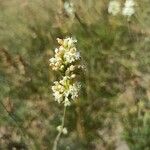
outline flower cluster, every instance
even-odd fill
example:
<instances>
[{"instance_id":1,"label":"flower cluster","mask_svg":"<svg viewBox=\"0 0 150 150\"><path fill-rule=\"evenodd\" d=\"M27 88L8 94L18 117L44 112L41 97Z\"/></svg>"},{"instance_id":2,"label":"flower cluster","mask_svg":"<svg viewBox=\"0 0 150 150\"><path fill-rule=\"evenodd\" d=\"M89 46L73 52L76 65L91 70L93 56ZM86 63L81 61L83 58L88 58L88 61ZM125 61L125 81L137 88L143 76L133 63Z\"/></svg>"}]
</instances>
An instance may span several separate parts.
<instances>
[{"instance_id":1,"label":"flower cluster","mask_svg":"<svg viewBox=\"0 0 150 150\"><path fill-rule=\"evenodd\" d=\"M126 0L124 6L122 10L122 15L129 17L131 17L135 12L134 6L135 6L134 0ZM109 13L115 16L116 15L121 12L121 3L120 5L119 1L113 0L109 2L108 10L108 14Z\"/></svg>"},{"instance_id":2,"label":"flower cluster","mask_svg":"<svg viewBox=\"0 0 150 150\"><path fill-rule=\"evenodd\" d=\"M80 83L77 82L73 83L72 82L72 78L68 76L64 76L62 80L58 81L55 81L53 87L52 85L53 94L55 98L55 99L58 103L62 103L60 102L64 103L65 106L69 106L71 104L70 101L71 100L73 100L77 98L78 97L78 93L80 88Z\"/></svg>"},{"instance_id":3,"label":"flower cluster","mask_svg":"<svg viewBox=\"0 0 150 150\"><path fill-rule=\"evenodd\" d=\"M132 16L135 12L135 9L134 8L135 4L133 0L126 0L125 5L124 3L124 7L122 13L124 16L128 16L128 17Z\"/></svg>"},{"instance_id":4,"label":"flower cluster","mask_svg":"<svg viewBox=\"0 0 150 150\"><path fill-rule=\"evenodd\" d=\"M57 39L57 40L60 45L58 49L56 47L55 52L55 57L54 57L49 60L50 62L50 66L51 66L53 70L60 71L62 74L62 79L58 81L55 81L53 86L52 87L53 94L55 98L55 102L56 101L59 103L64 103L64 106L70 106L71 102L77 98L78 98L78 94L81 86L80 83L75 80L76 76L75 71L80 68L82 68L82 66L77 64L77 63L80 59L80 54L77 50L75 46L75 44L77 41L77 40L70 38L66 38L64 39Z\"/></svg>"},{"instance_id":5,"label":"flower cluster","mask_svg":"<svg viewBox=\"0 0 150 150\"><path fill-rule=\"evenodd\" d=\"M112 1L110 1L108 8L108 12L113 15L115 16L116 15L120 12L121 8L119 7L121 6L119 2L114 0Z\"/></svg>"},{"instance_id":6,"label":"flower cluster","mask_svg":"<svg viewBox=\"0 0 150 150\"><path fill-rule=\"evenodd\" d=\"M75 12L73 3L65 1L64 4L64 8L65 12L71 17L74 17L74 14Z\"/></svg>"},{"instance_id":7,"label":"flower cluster","mask_svg":"<svg viewBox=\"0 0 150 150\"><path fill-rule=\"evenodd\" d=\"M75 61L80 59L80 54L77 50L75 46L75 42L76 44L77 40L71 38L67 38L63 40L58 38L57 40L60 45L60 47L55 49L55 57L52 58L48 61L50 61L50 65L52 68L52 69L57 71L58 70L64 70L64 67L71 63L75 62Z\"/></svg>"}]
</instances>

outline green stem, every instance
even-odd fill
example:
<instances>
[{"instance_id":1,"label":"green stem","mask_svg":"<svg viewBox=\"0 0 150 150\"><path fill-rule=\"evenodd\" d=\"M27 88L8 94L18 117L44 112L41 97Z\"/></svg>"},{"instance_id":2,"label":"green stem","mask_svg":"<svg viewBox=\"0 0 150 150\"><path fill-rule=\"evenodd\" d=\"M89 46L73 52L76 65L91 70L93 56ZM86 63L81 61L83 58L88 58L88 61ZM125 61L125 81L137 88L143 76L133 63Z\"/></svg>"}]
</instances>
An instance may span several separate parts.
<instances>
[{"instance_id":1,"label":"green stem","mask_svg":"<svg viewBox=\"0 0 150 150\"><path fill-rule=\"evenodd\" d=\"M64 109L62 121L61 126L62 130L59 131L55 139L53 146L53 150L57 150L57 146L61 135L62 133L62 131L64 127L65 119L66 111L66 107L65 105Z\"/></svg>"}]
</instances>

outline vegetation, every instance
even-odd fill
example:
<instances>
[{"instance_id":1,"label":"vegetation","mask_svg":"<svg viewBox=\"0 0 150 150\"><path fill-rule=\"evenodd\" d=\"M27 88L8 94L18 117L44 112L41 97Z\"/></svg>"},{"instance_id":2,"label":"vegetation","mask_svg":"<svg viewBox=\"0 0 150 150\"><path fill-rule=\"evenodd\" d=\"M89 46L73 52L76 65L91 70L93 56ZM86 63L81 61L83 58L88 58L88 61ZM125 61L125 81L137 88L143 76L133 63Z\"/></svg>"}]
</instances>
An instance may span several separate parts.
<instances>
[{"instance_id":1,"label":"vegetation","mask_svg":"<svg viewBox=\"0 0 150 150\"><path fill-rule=\"evenodd\" d=\"M65 124L68 130L68 135L62 135L58 145L58 149L63 150L113 150L117 148L121 150L125 147L132 150L150 150L150 65L150 32L149 28L150 24L149 13L150 13L149 0L136 0L135 14L128 18L120 14L114 15L108 13L109 0L104 1L90 0L71 1L74 5L74 10L69 13L64 8L64 1L58 0L22 0L24 1L16 0L12 1L8 0L1 0L0 3L0 149L8 149L12 150L14 147L19 150L23 149L36 150L51 150L57 133L56 127L61 124L61 117L63 113L63 106L54 101L52 94L51 86L54 81L58 79L59 74L53 72L49 66L49 58L53 57L55 48L57 45L56 38L75 37L78 42L77 47L81 53L86 69L82 76L82 89L78 100L67 109ZM124 6L124 0L120 0L121 6Z\"/></svg>"}]
</instances>

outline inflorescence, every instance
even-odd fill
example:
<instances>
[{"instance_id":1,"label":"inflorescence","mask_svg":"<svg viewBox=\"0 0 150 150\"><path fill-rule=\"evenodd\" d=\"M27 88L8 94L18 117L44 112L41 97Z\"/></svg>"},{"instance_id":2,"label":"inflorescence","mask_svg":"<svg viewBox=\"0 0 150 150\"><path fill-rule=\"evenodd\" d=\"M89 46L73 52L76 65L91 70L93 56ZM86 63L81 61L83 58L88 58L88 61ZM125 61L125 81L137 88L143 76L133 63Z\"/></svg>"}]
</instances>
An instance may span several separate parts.
<instances>
[{"instance_id":1,"label":"inflorescence","mask_svg":"<svg viewBox=\"0 0 150 150\"><path fill-rule=\"evenodd\" d=\"M135 10L135 4L134 0L126 0L124 4L124 7L122 9L122 15L128 17L128 18L132 16L133 14L134 16ZM108 11L108 13L112 14L114 16L120 13L121 11L121 6L120 2L116 0L113 0L109 2Z\"/></svg>"},{"instance_id":2,"label":"inflorescence","mask_svg":"<svg viewBox=\"0 0 150 150\"><path fill-rule=\"evenodd\" d=\"M50 65L54 71L60 71L62 74L62 79L58 80L60 81L55 81L53 87L52 85L53 96L55 97L55 101L56 101L59 103L63 103L65 107L66 106L70 106L71 105L71 101L73 101L78 98L78 94L81 87L81 84L77 81L76 80L76 76L75 71L82 68L82 66L78 63L80 60L81 59L80 54L77 50L75 46L75 44L77 41L76 39L70 38L60 39L58 38L57 40L60 46L58 46L60 47L55 49L55 56L48 61L50 61Z\"/></svg>"}]
</instances>

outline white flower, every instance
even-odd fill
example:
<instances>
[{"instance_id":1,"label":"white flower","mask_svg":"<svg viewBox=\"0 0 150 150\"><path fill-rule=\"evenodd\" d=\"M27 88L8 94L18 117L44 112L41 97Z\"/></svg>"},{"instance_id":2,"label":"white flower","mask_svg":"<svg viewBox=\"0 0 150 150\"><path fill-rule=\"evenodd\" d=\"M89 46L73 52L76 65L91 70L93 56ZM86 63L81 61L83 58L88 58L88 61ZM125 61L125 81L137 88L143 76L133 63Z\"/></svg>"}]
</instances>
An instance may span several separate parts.
<instances>
[{"instance_id":1,"label":"white flower","mask_svg":"<svg viewBox=\"0 0 150 150\"><path fill-rule=\"evenodd\" d=\"M61 103L61 102L63 99L63 95L56 91L56 92L53 93L54 97L55 97L55 101L59 102L57 103Z\"/></svg>"},{"instance_id":2,"label":"white flower","mask_svg":"<svg viewBox=\"0 0 150 150\"><path fill-rule=\"evenodd\" d=\"M75 66L73 65L71 65L67 68L66 72L71 72L75 70Z\"/></svg>"},{"instance_id":3,"label":"white flower","mask_svg":"<svg viewBox=\"0 0 150 150\"><path fill-rule=\"evenodd\" d=\"M77 82L72 85L69 85L69 86L68 90L64 93L65 95L65 99L64 104L65 106L69 106L70 104L69 98L72 100L76 100L74 99L78 98L78 94L81 87L80 83Z\"/></svg>"},{"instance_id":4,"label":"white flower","mask_svg":"<svg viewBox=\"0 0 150 150\"><path fill-rule=\"evenodd\" d=\"M73 74L73 72L77 67L75 65L71 65L66 69L65 74L65 75L70 76L72 79L73 75L72 77Z\"/></svg>"},{"instance_id":5,"label":"white flower","mask_svg":"<svg viewBox=\"0 0 150 150\"><path fill-rule=\"evenodd\" d=\"M64 58L66 61L66 63L70 63L75 62L75 61L80 59L80 53L75 50L77 49L73 48L72 49L68 51L64 54Z\"/></svg>"},{"instance_id":6,"label":"white flower","mask_svg":"<svg viewBox=\"0 0 150 150\"><path fill-rule=\"evenodd\" d=\"M71 102L69 102L75 100L78 96L79 91L81 86L80 83L76 82L72 84L72 78L68 76L64 76L63 79L58 82L59 81L54 82L54 86L52 86L53 96L55 97L55 101L57 101L59 103L63 102L65 106L70 106L71 104Z\"/></svg>"},{"instance_id":7,"label":"white flower","mask_svg":"<svg viewBox=\"0 0 150 150\"><path fill-rule=\"evenodd\" d=\"M82 69L81 65L80 65L77 63L76 63L80 58L80 54L77 50L75 46L75 44L77 41L78 40L68 37L70 38L60 39L58 38L57 40L60 46L58 46L60 47L55 49L55 56L49 60L50 62L50 66L51 66L53 70L60 70L62 74L63 75L61 80L57 81L55 81L53 87L52 85L53 96L55 97L55 101L56 101L59 103L63 103L65 107L66 106L70 106L71 105L71 101L73 101L76 99L77 99L80 88L81 87L79 83L75 81L76 76L75 71L75 70L80 68Z\"/></svg>"},{"instance_id":8,"label":"white flower","mask_svg":"<svg viewBox=\"0 0 150 150\"><path fill-rule=\"evenodd\" d=\"M65 1L64 4L64 9L68 15L73 17L75 12L73 3Z\"/></svg>"},{"instance_id":9,"label":"white flower","mask_svg":"<svg viewBox=\"0 0 150 150\"><path fill-rule=\"evenodd\" d=\"M122 13L124 16L128 16L128 17L132 16L135 12L134 5L135 7L135 4L133 0L126 0L125 4L124 5L124 9L123 7Z\"/></svg>"},{"instance_id":10,"label":"white flower","mask_svg":"<svg viewBox=\"0 0 150 150\"><path fill-rule=\"evenodd\" d=\"M135 4L134 0L126 0L125 5L126 7L130 7L135 5Z\"/></svg>"},{"instance_id":11,"label":"white flower","mask_svg":"<svg viewBox=\"0 0 150 150\"><path fill-rule=\"evenodd\" d=\"M66 38L63 40L63 44L61 44L65 47L69 47L68 48L74 47L74 45L77 41L78 40L68 37L70 38Z\"/></svg>"},{"instance_id":12,"label":"white flower","mask_svg":"<svg viewBox=\"0 0 150 150\"><path fill-rule=\"evenodd\" d=\"M51 66L53 70L61 70L61 69L63 65L63 61L61 57L57 57L56 55L56 57L49 59L50 63L50 67Z\"/></svg>"},{"instance_id":13,"label":"white flower","mask_svg":"<svg viewBox=\"0 0 150 150\"><path fill-rule=\"evenodd\" d=\"M66 39L68 40L68 47L70 47L74 46L74 45L77 41L78 40L71 38Z\"/></svg>"},{"instance_id":14,"label":"white flower","mask_svg":"<svg viewBox=\"0 0 150 150\"><path fill-rule=\"evenodd\" d=\"M76 76L75 74L71 74L70 78L74 79Z\"/></svg>"},{"instance_id":15,"label":"white flower","mask_svg":"<svg viewBox=\"0 0 150 150\"><path fill-rule=\"evenodd\" d=\"M67 128L64 127L62 132L64 132L62 133L66 135L68 133Z\"/></svg>"},{"instance_id":16,"label":"white flower","mask_svg":"<svg viewBox=\"0 0 150 150\"><path fill-rule=\"evenodd\" d=\"M109 2L108 11L109 13L115 16L116 15L120 12L121 8L120 10L120 3L117 1L114 0Z\"/></svg>"},{"instance_id":17,"label":"white flower","mask_svg":"<svg viewBox=\"0 0 150 150\"><path fill-rule=\"evenodd\" d=\"M70 86L68 91L71 96L71 97L73 100L77 98L78 96L79 91L81 87L81 84L78 82L75 83L71 86Z\"/></svg>"},{"instance_id":18,"label":"white flower","mask_svg":"<svg viewBox=\"0 0 150 150\"><path fill-rule=\"evenodd\" d=\"M67 134L68 132L66 127L63 128L60 124L58 127L57 125L57 129L58 131L64 133L62 134Z\"/></svg>"},{"instance_id":19,"label":"white flower","mask_svg":"<svg viewBox=\"0 0 150 150\"><path fill-rule=\"evenodd\" d=\"M49 58L50 64L50 65L52 68L52 69L57 71L58 70L62 70L66 67L64 66L70 63L75 62L75 61L80 59L80 54L76 49L75 44L77 41L78 40L68 37L70 38L65 38L64 40L57 38L57 40L60 45L60 47L55 49L55 57L50 59Z\"/></svg>"}]
</instances>

